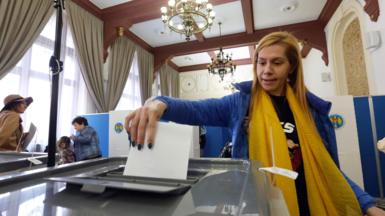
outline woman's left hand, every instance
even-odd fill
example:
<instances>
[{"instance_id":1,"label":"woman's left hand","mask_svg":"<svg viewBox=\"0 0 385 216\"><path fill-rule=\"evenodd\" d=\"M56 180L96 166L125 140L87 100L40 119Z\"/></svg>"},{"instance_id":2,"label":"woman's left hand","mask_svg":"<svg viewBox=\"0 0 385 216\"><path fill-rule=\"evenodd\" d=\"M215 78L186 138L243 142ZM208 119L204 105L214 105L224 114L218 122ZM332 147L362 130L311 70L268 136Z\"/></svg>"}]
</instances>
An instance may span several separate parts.
<instances>
[{"instance_id":1,"label":"woman's left hand","mask_svg":"<svg viewBox=\"0 0 385 216\"><path fill-rule=\"evenodd\" d=\"M366 215L369 216L385 216L385 211L377 207L371 207L367 209Z\"/></svg>"}]
</instances>

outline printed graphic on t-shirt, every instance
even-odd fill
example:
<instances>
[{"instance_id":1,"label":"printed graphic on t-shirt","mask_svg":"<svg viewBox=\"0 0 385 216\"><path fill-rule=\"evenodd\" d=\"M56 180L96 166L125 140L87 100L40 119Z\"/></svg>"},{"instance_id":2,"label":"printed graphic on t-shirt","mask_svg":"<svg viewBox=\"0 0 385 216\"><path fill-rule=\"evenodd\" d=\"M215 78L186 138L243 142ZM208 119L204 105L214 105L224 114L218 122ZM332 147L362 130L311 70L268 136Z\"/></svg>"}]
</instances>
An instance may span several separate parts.
<instances>
[{"instance_id":1,"label":"printed graphic on t-shirt","mask_svg":"<svg viewBox=\"0 0 385 216\"><path fill-rule=\"evenodd\" d=\"M301 161L302 161L300 147L298 143L298 138L297 136L295 124L294 124L290 122L281 122L281 124L287 139L287 143L290 157L292 165L294 171L298 171L299 167L300 169Z\"/></svg>"},{"instance_id":2,"label":"printed graphic on t-shirt","mask_svg":"<svg viewBox=\"0 0 385 216\"><path fill-rule=\"evenodd\" d=\"M298 172L301 166L302 160L299 141L294 118L293 113L292 113L288 102L284 96L271 96L272 102L277 114L281 124L283 130L286 136L289 153L290 158L292 163L293 170Z\"/></svg>"},{"instance_id":3,"label":"printed graphic on t-shirt","mask_svg":"<svg viewBox=\"0 0 385 216\"><path fill-rule=\"evenodd\" d=\"M291 139L287 139L287 142L289 150L289 155L291 160L292 166L294 171L297 171L299 168L301 164L301 153L300 149L299 144L294 143Z\"/></svg>"}]
</instances>

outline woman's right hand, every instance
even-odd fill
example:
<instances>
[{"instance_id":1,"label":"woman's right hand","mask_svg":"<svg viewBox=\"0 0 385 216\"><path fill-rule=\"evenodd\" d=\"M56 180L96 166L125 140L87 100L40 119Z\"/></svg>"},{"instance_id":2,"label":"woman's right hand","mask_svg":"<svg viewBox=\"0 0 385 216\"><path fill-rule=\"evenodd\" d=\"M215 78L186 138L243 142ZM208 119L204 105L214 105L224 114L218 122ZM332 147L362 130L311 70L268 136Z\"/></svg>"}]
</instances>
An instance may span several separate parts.
<instances>
[{"instance_id":1,"label":"woman's right hand","mask_svg":"<svg viewBox=\"0 0 385 216\"><path fill-rule=\"evenodd\" d=\"M167 106L164 102L157 100L151 100L153 101L146 102L145 105L132 112L126 116L125 121L125 128L128 134L132 144L134 146L138 145L139 150L143 148L144 140L147 137L148 148L152 148L153 146L156 133L157 125L158 120L160 119L167 107Z\"/></svg>"}]
</instances>

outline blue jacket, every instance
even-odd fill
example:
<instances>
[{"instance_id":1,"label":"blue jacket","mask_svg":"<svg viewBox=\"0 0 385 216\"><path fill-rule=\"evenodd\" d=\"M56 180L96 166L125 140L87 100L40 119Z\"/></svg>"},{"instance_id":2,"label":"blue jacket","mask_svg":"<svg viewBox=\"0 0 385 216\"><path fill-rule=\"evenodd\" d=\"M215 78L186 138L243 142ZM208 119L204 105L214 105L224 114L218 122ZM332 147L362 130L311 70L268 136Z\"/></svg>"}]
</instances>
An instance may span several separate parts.
<instances>
[{"instance_id":1,"label":"blue jacket","mask_svg":"<svg viewBox=\"0 0 385 216\"><path fill-rule=\"evenodd\" d=\"M224 127L230 128L232 132L232 141L233 145L232 154L232 158L237 158L248 159L248 139L246 131L243 126L244 119L248 113L249 104L250 102L252 81L245 81L234 85L240 91L219 99L210 99L195 101L190 101L175 99L169 97L161 96L155 98L167 104L167 108L162 117L163 120L172 121L183 124L196 125L204 125ZM329 119L328 115L331 107L331 103L323 100L308 91L307 97L310 108L318 130L325 146L336 164L339 165L337 151L336 139L334 129ZM353 190L360 204L362 211L366 212L367 208L374 206L375 202L373 198L346 176L345 176Z\"/></svg>"},{"instance_id":2,"label":"blue jacket","mask_svg":"<svg viewBox=\"0 0 385 216\"><path fill-rule=\"evenodd\" d=\"M97 157L101 155L98 136L96 132L92 127L86 126L86 127L78 131L75 137L74 142L74 150L76 157L76 161L86 160L88 159Z\"/></svg>"}]
</instances>

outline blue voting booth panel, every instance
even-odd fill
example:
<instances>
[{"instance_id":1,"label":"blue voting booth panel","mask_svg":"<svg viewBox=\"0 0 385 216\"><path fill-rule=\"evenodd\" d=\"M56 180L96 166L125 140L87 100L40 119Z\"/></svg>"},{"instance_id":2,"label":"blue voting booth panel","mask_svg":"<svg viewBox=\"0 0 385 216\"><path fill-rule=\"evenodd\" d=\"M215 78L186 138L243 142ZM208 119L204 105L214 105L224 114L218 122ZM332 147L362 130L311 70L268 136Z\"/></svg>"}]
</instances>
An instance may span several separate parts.
<instances>
[{"instance_id":1,"label":"blue voting booth panel","mask_svg":"<svg viewBox=\"0 0 385 216\"><path fill-rule=\"evenodd\" d=\"M385 137L385 96L373 96L373 105L375 121L377 137L376 143L379 139L381 139ZM382 184L384 189L385 187L385 154L381 152L379 157L380 161L380 167L382 178ZM383 191L384 195L385 193L385 188Z\"/></svg>"},{"instance_id":2,"label":"blue voting booth panel","mask_svg":"<svg viewBox=\"0 0 385 216\"><path fill-rule=\"evenodd\" d=\"M214 127L206 126L206 143L203 152L203 157L219 157L221 150L223 147L227 142L231 142L231 133L229 129L228 128L220 127Z\"/></svg>"},{"instance_id":3,"label":"blue voting booth panel","mask_svg":"<svg viewBox=\"0 0 385 216\"><path fill-rule=\"evenodd\" d=\"M355 97L354 100L354 105L356 117L357 128L361 160L363 177L365 190L366 191L373 196L378 197L380 196L378 177L378 175L376 167L375 150L373 137L369 105L369 97Z\"/></svg>"},{"instance_id":4,"label":"blue voting booth panel","mask_svg":"<svg viewBox=\"0 0 385 216\"><path fill-rule=\"evenodd\" d=\"M107 113L102 113L98 114L88 114L83 116L88 120L89 126L93 127L97 132L99 137L100 147L102 152L102 156L104 157L108 157L109 133L109 129L108 131L109 125L109 114Z\"/></svg>"}]
</instances>

